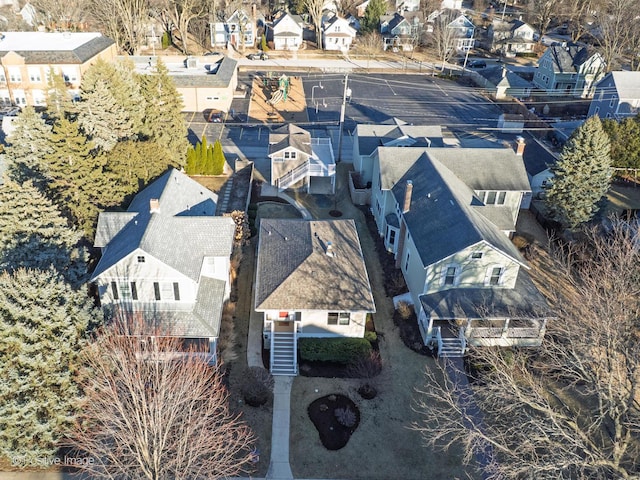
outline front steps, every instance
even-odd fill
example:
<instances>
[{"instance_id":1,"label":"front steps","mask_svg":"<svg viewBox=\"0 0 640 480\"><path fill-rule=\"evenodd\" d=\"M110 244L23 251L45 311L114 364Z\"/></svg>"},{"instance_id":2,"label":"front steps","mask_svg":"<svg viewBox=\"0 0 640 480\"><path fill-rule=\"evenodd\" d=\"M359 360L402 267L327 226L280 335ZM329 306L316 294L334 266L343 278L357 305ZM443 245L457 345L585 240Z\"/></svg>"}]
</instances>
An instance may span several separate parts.
<instances>
[{"instance_id":1,"label":"front steps","mask_svg":"<svg viewBox=\"0 0 640 480\"><path fill-rule=\"evenodd\" d=\"M461 339L459 338L442 338L442 347L438 353L438 357L441 358L445 357L448 358L459 358L464 356L464 351Z\"/></svg>"},{"instance_id":2,"label":"front steps","mask_svg":"<svg viewBox=\"0 0 640 480\"><path fill-rule=\"evenodd\" d=\"M270 371L272 375L280 375L297 376L297 355L295 345L296 340L294 332L273 332L272 334L270 360L271 360Z\"/></svg>"}]
</instances>

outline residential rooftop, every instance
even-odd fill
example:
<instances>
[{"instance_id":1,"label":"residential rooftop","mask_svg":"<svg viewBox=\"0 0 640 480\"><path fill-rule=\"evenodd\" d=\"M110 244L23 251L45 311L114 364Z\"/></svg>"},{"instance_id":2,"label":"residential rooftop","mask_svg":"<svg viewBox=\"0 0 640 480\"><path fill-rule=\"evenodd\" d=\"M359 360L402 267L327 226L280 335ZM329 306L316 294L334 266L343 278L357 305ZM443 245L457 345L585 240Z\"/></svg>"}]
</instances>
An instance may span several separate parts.
<instances>
[{"instance_id":1,"label":"residential rooftop","mask_svg":"<svg viewBox=\"0 0 640 480\"><path fill-rule=\"evenodd\" d=\"M24 58L26 64L77 64L85 62L112 45L114 41L97 32L3 32L0 37L0 58L10 52L15 52Z\"/></svg>"}]
</instances>

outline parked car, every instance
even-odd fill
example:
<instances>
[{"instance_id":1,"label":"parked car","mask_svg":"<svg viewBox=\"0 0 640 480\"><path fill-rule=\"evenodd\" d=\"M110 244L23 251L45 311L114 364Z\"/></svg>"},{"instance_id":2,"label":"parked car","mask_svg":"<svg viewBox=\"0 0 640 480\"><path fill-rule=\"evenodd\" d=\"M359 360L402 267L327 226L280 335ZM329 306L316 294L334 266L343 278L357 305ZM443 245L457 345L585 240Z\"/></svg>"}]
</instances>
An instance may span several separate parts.
<instances>
[{"instance_id":1,"label":"parked car","mask_svg":"<svg viewBox=\"0 0 640 480\"><path fill-rule=\"evenodd\" d=\"M257 52L259 53L252 53L248 55L247 56L248 59L253 60L268 60L268 56L266 53L262 52Z\"/></svg>"},{"instance_id":2,"label":"parked car","mask_svg":"<svg viewBox=\"0 0 640 480\"><path fill-rule=\"evenodd\" d=\"M221 123L223 118L223 112L219 110L215 109L211 109L206 115L207 121L211 123Z\"/></svg>"},{"instance_id":3,"label":"parked car","mask_svg":"<svg viewBox=\"0 0 640 480\"><path fill-rule=\"evenodd\" d=\"M216 51L211 51L213 52L208 52L204 53L204 56L217 56L221 55L221 53Z\"/></svg>"},{"instance_id":4,"label":"parked car","mask_svg":"<svg viewBox=\"0 0 640 480\"><path fill-rule=\"evenodd\" d=\"M467 67L470 68L475 69L479 69L486 68L487 66L486 62L483 60L474 60L470 62L468 62Z\"/></svg>"}]
</instances>

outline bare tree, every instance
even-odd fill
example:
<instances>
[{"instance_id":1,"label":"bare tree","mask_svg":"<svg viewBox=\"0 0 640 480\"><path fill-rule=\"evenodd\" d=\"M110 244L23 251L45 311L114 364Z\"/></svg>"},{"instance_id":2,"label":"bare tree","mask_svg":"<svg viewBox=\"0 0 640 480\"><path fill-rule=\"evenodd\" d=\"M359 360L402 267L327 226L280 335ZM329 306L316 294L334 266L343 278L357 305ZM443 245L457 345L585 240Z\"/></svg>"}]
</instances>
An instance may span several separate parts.
<instances>
[{"instance_id":1,"label":"bare tree","mask_svg":"<svg viewBox=\"0 0 640 480\"><path fill-rule=\"evenodd\" d=\"M181 349L179 339L160 336L140 336L147 329L119 327L105 329L84 352L85 366L79 381L84 394L80 407L81 415L68 435L68 442L76 452L76 456L91 460L78 466L94 478L142 478L153 480L172 478L224 478L246 472L251 464L254 436L247 426L229 409L228 397L219 368L210 366L194 353L172 361L172 354Z\"/></svg>"},{"instance_id":2,"label":"bare tree","mask_svg":"<svg viewBox=\"0 0 640 480\"><path fill-rule=\"evenodd\" d=\"M90 12L94 20L105 34L116 42L120 50L133 55L137 55L145 39L145 25L149 18L149 7L148 0L91 0Z\"/></svg>"},{"instance_id":3,"label":"bare tree","mask_svg":"<svg viewBox=\"0 0 640 480\"><path fill-rule=\"evenodd\" d=\"M322 15L324 3L324 0L304 0L304 6L311 18L314 25L316 41L316 45L318 49L322 49Z\"/></svg>"},{"instance_id":4,"label":"bare tree","mask_svg":"<svg viewBox=\"0 0 640 480\"><path fill-rule=\"evenodd\" d=\"M382 36L378 33L374 31L367 33L360 38L356 46L356 50L357 52L366 56L367 60L367 69L369 68L370 60L375 57L379 55L383 48L383 41Z\"/></svg>"},{"instance_id":5,"label":"bare tree","mask_svg":"<svg viewBox=\"0 0 640 480\"><path fill-rule=\"evenodd\" d=\"M558 318L550 321L543 345L537 350L478 349L472 352L468 364L476 366L471 386L463 384L464 372L452 373L453 369L442 367L426 371L427 383L417 396L417 409L425 415L425 420L413 426L422 432L426 444L446 447L459 443L463 445L467 463L480 454L487 478L534 478L538 479L577 478L603 479L639 477L640 466L638 462L640 425L639 391L640 369L640 343L638 339L638 319L640 315L640 254L635 229L621 222L615 222L610 235L596 230L585 232L586 240L578 247L565 248L559 262L534 251L533 276L551 297Z\"/></svg>"},{"instance_id":6,"label":"bare tree","mask_svg":"<svg viewBox=\"0 0 640 480\"><path fill-rule=\"evenodd\" d=\"M631 17L628 12L635 12L640 6L639 0L609 0L604 11L599 14L598 18L599 38L600 50L606 63L608 72L617 68L620 58L628 47L633 24L636 20Z\"/></svg>"},{"instance_id":7,"label":"bare tree","mask_svg":"<svg viewBox=\"0 0 640 480\"><path fill-rule=\"evenodd\" d=\"M457 36L456 29L449 27L449 24L454 20L454 16L449 13L444 13L436 17L433 27L433 31L428 39L427 44L432 47L437 58L442 61L442 70L444 70L446 63L456 54L456 40Z\"/></svg>"},{"instance_id":8,"label":"bare tree","mask_svg":"<svg viewBox=\"0 0 640 480\"><path fill-rule=\"evenodd\" d=\"M86 19L87 14L85 4L80 0L34 0L30 2L38 14L37 20L51 28L66 29L76 27Z\"/></svg>"},{"instance_id":9,"label":"bare tree","mask_svg":"<svg viewBox=\"0 0 640 480\"><path fill-rule=\"evenodd\" d=\"M181 51L185 54L189 54L189 27L192 20L199 18L203 18L209 10L209 5L204 0L161 0L163 13L170 22L173 27L172 35L175 37L176 30L180 38Z\"/></svg>"},{"instance_id":10,"label":"bare tree","mask_svg":"<svg viewBox=\"0 0 640 480\"><path fill-rule=\"evenodd\" d=\"M548 32L549 25L556 14L556 11L558 7L558 3L554 0L529 0L529 10L533 17L532 23L540 31L540 42L543 36Z\"/></svg>"}]
</instances>

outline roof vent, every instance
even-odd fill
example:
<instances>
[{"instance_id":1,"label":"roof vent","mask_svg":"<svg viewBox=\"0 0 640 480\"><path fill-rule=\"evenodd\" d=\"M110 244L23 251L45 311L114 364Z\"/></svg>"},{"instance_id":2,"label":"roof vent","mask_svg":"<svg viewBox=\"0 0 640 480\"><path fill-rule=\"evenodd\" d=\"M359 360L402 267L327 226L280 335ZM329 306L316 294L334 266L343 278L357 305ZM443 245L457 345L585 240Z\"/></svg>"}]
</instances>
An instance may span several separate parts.
<instances>
[{"instance_id":1,"label":"roof vent","mask_svg":"<svg viewBox=\"0 0 640 480\"><path fill-rule=\"evenodd\" d=\"M328 241L326 244L325 252L327 256L331 257L335 257L335 252L333 249L333 245L331 241Z\"/></svg>"}]
</instances>

